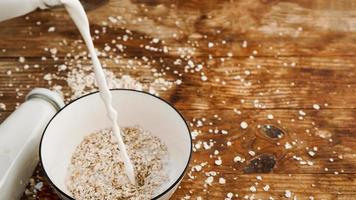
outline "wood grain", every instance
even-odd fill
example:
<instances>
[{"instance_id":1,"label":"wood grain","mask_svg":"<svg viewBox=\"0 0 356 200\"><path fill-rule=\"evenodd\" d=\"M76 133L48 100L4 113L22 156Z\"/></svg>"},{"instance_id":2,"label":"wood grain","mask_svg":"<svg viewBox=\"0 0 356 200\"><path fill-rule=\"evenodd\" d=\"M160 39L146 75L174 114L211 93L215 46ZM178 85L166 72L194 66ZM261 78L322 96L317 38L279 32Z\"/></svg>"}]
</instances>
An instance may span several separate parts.
<instances>
[{"instance_id":1,"label":"wood grain","mask_svg":"<svg viewBox=\"0 0 356 200\"><path fill-rule=\"evenodd\" d=\"M151 84L159 76L170 82L181 80L183 84L175 85L166 90L158 89L160 96L170 102L182 112L194 134L199 132L194 141L195 149L189 171L172 199L195 199L200 196L204 199L224 199L228 193L239 194L233 199L287 199L286 190L291 192L291 198L304 199L332 199L353 200L356 195L356 139L355 135L356 105L356 53L356 2L351 0L327 1L284 0L238 1L232 0L180 1L119 0L99 1L82 1L86 5L96 48L101 52L100 58L104 65L118 77L127 74L145 84ZM0 103L6 103L6 110L0 110L0 121L4 120L24 99L25 95L34 87L51 87L57 84L63 87L63 92L70 94L70 89L64 79L73 68L58 72L57 65L73 63L74 56L79 55L81 64L90 66L90 61L82 59L87 53L78 32L62 7L49 11L41 11L0 23ZM33 197L24 195L23 199L58 199L48 185L39 166L32 178L44 182L43 188ZM272 125L283 131L283 137L276 139L269 138L263 131L264 125ZM212 171L217 173L211 186L205 186L206 174ZM211 141L215 144L210 149L198 148L200 143ZM51 81L44 80L44 76L49 73L58 75L58 79ZM207 162L200 172L193 171L194 166ZM233 162L236 155L245 158L245 162ZM56 56L52 57L47 49L56 48ZM240 124L243 120L248 123L248 129L242 129ZM223 162L221 166L213 164L219 156ZM104 46L109 46L116 51L105 52ZM226 184L219 184L219 177L226 178ZM19 62L20 55L26 59L24 63ZM122 50L115 48L116 43L122 45ZM49 27L55 27L55 32L48 32ZM271 186L267 192L262 188L267 185ZM320 110L313 108L314 104L320 105ZM133 68L131 62L141 64ZM251 186L257 188L256 192L251 191ZM153 38L159 38L159 42L153 42ZM198 121L205 120L202 127ZM263 180L257 180L256 176L261 176ZM202 75L208 78L202 82ZM29 65L29 69L24 69L25 64ZM197 65L202 65L201 69L197 70ZM155 77L153 71L160 75ZM316 153L312 157L310 151ZM115 63L115 58L121 62Z\"/></svg>"},{"instance_id":2,"label":"wood grain","mask_svg":"<svg viewBox=\"0 0 356 200\"><path fill-rule=\"evenodd\" d=\"M217 56L226 56L227 52L232 52L237 56L249 56L252 50L259 50L259 55L270 56L289 56L293 55L316 56L330 56L334 55L351 56L355 55L355 42L356 38L354 22L356 17L353 12L356 6L352 0L343 0L335 5L319 1L312 2L300 1L293 2L287 1L207 1L203 3L196 1L136 1L122 0L120 1L110 1L105 6L101 6L88 12L92 31L100 29L104 21L107 25L107 32L116 36L123 35L126 28L133 33L134 37L125 43L128 47L125 53L132 56L147 54L155 54L140 48L138 44L146 44L151 37L159 37L167 43L171 49L170 55L179 55L178 48L184 47L189 48L194 48L193 44L198 43L196 55L206 56L210 54ZM54 47L60 48L60 54L64 55L70 49L66 46L58 46L59 42L66 40L70 45L80 37L75 27L63 9L56 9L51 11L43 11L30 14L27 21L22 17L1 23L0 28L1 39L3 42L1 47L8 50L0 56L42 56L44 47ZM98 47L111 42L112 37L108 37L108 34L99 34L100 38L95 41ZM114 17L120 16L120 20L114 24L108 20L109 16ZM52 33L46 32L50 26L56 27L56 31ZM208 42L217 43L214 49L208 48ZM243 41L248 41L248 48L242 48ZM223 40L227 41L229 45L220 45ZM42 25L36 25L39 21ZM12 36L16 32L16 38ZM186 43L191 40L191 44ZM27 50L31 46L31 51Z\"/></svg>"}]
</instances>

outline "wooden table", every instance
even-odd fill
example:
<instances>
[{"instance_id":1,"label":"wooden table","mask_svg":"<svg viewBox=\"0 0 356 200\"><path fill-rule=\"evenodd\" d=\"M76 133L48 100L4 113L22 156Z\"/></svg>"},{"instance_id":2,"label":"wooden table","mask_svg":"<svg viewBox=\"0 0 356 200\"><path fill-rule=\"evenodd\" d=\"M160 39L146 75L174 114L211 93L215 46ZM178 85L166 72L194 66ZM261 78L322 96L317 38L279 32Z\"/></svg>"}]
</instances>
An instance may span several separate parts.
<instances>
[{"instance_id":1,"label":"wooden table","mask_svg":"<svg viewBox=\"0 0 356 200\"><path fill-rule=\"evenodd\" d=\"M172 81L181 80L182 84L173 86L166 91L159 91L162 96L182 112L188 122L194 124L190 130L199 133L193 144L212 141L214 145L209 150L202 147L193 153L191 167L207 162L200 172L189 172L190 177L186 176L172 199L198 199L224 199L230 191L235 199L267 199L271 196L275 199L328 199L356 199L356 93L356 1L350 0L325 1L321 0L312 1L298 0L294 1L208 0L121 0L97 1L86 3L92 31L101 29L106 25L106 33L101 35L95 42L96 47L101 50L114 39L125 34L130 30L132 39L122 42L126 47L121 54L123 60L146 60L149 68L130 69L105 58L108 69L118 74L129 74L145 84L155 80L150 74L152 68L163 73L162 78ZM43 77L46 73L56 73L60 76L66 76L66 72L58 72L54 65L64 63L65 55L73 49L74 41L80 39L80 35L63 9L58 8L51 11L41 11L29 14L27 18L23 17L0 23L0 102L6 104L6 110L1 111L0 121L4 120L15 108L16 104L24 102L24 95L34 87L51 87ZM23 199L57 199L41 175L39 167L33 177L35 182L44 181L44 185L35 197L23 197ZM42 60L43 55L49 58L45 48L58 48L57 59ZM217 173L211 186L206 185L207 173L213 171ZM160 49L167 48L168 52L156 51L146 48L147 44ZM264 132L266 125L273 125L277 130ZM109 16L119 17L119 22L115 23L109 20ZM249 124L245 130L240 127L241 121ZM64 91L69 92L69 87L60 81ZM226 184L219 184L219 177L225 178ZM26 57L25 63L18 62L20 56ZM219 156L222 161L221 165L214 164ZM55 32L48 32L49 27L55 27ZM25 71L24 64L29 64L30 68ZM159 38L158 42L151 43L153 38ZM198 69L191 73L189 66ZM197 121L205 119L203 126ZM245 159L244 163L239 161L239 157ZM181 62L175 63L180 58Z\"/></svg>"}]
</instances>

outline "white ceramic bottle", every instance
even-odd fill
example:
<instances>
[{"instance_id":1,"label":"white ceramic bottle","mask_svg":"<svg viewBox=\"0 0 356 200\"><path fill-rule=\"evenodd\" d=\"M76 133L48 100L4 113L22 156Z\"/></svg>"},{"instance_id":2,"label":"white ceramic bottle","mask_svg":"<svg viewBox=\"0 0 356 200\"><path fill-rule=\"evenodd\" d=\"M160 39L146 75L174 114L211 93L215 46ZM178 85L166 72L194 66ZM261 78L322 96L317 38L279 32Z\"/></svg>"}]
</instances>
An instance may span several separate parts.
<instances>
[{"instance_id":1,"label":"white ceramic bottle","mask_svg":"<svg viewBox=\"0 0 356 200\"><path fill-rule=\"evenodd\" d=\"M61 5L60 0L0 0L0 21L2 21L16 17L23 15L24 15L37 9L37 8L44 9L52 7L59 5Z\"/></svg>"},{"instance_id":2,"label":"white ceramic bottle","mask_svg":"<svg viewBox=\"0 0 356 200\"><path fill-rule=\"evenodd\" d=\"M17 108L0 126L0 200L15 200L20 199L28 182L29 178L32 174L39 160L39 145L41 137L45 128L48 123L58 110L64 106L64 103L62 97L56 93L47 89L41 88L35 88L26 96L26 101Z\"/></svg>"}]
</instances>

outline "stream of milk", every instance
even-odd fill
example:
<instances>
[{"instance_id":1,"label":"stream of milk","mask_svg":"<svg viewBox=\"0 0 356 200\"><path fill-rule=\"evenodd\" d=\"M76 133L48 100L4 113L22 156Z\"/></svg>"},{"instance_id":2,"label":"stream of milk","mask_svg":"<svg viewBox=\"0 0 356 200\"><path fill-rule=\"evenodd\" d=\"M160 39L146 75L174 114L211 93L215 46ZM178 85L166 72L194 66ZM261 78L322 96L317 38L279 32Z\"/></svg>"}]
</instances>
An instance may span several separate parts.
<instances>
[{"instance_id":1,"label":"stream of milk","mask_svg":"<svg viewBox=\"0 0 356 200\"><path fill-rule=\"evenodd\" d=\"M117 111L113 108L112 103L112 97L106 81L105 75L99 60L95 51L94 45L91 37L88 19L84 10L79 0L61 0L81 34L89 51L92 60L94 72L99 89L99 92L103 102L104 102L107 112L108 116L111 121L113 131L117 138L120 151L122 157L124 162L126 173L131 183L135 185L134 169L126 150L121 134L121 131L118 125L118 120Z\"/></svg>"}]
</instances>

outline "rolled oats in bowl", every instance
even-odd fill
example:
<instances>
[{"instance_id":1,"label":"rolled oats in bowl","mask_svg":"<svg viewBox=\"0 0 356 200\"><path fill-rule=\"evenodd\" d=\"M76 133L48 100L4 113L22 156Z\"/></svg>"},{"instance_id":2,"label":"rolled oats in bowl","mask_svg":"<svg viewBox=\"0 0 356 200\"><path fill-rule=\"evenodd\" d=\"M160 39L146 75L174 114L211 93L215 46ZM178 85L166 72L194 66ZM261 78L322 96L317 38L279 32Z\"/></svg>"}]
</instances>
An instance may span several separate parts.
<instances>
[{"instance_id":1,"label":"rolled oats in bowl","mask_svg":"<svg viewBox=\"0 0 356 200\"><path fill-rule=\"evenodd\" d=\"M93 133L84 137L83 141L78 145L73 154L68 169L68 173L66 179L66 186L76 200L105 199L120 199L141 200L153 198L156 190L160 188L165 182L169 181L168 174L168 153L166 145L157 137L139 127L128 127L122 129L122 135L130 158L134 166L136 179L136 184L131 184L125 173L124 163L120 156L117 141L111 129L104 129Z\"/></svg>"}]
</instances>

